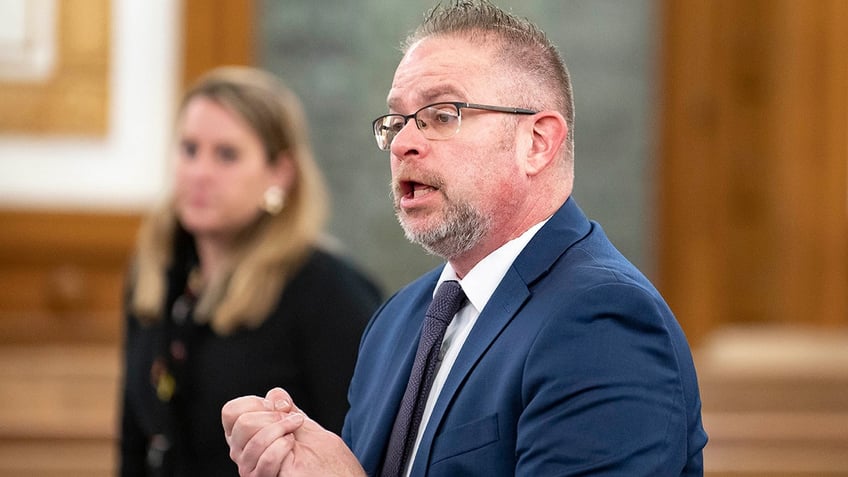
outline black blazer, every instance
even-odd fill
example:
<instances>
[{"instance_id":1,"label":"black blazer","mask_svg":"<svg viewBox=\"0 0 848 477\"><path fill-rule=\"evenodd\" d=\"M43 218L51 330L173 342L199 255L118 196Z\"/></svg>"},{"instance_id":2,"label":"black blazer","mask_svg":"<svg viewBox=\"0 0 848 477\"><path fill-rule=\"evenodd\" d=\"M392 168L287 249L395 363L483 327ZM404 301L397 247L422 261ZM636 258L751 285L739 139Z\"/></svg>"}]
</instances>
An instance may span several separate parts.
<instances>
[{"instance_id":1,"label":"black blazer","mask_svg":"<svg viewBox=\"0 0 848 477\"><path fill-rule=\"evenodd\" d=\"M275 385L285 388L304 412L331 431L340 432L347 409L346 391L352 374L361 333L372 313L381 302L381 294L375 285L347 262L324 251L315 251L282 292L278 304L264 323L256 329L241 329L228 336L217 336L208 325L195 326L185 340L188 350L181 373L177 374L177 394L165 405L159 400L151 380L153 362L163 349L163 343L170 341L167 320L152 326L144 326L129 313L126 320L125 371L121 441L121 476L150 476L146 462L150 438L168 427L176 450L171 454L174 470L154 475L237 476L237 467L229 458L220 418L221 407L230 399L247 394L263 395ZM173 303L185 287L185 273L170 274L167 311Z\"/></svg>"}]
</instances>

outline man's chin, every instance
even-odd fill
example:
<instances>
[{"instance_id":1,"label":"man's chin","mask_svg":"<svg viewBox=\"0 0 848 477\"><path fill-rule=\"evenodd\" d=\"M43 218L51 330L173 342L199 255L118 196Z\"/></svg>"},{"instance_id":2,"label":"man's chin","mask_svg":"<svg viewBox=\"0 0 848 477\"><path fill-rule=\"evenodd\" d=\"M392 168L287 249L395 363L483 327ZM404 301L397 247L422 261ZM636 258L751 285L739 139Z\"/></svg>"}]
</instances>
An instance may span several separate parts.
<instances>
[{"instance_id":1,"label":"man's chin","mask_svg":"<svg viewBox=\"0 0 848 477\"><path fill-rule=\"evenodd\" d=\"M433 241L434 235L432 228L425 227L421 224L412 219L398 215L398 220L405 235L406 239L413 243L420 245L426 248Z\"/></svg>"},{"instance_id":2,"label":"man's chin","mask_svg":"<svg viewBox=\"0 0 848 477\"><path fill-rule=\"evenodd\" d=\"M413 209L396 207L394 212L399 223L405 232L408 233L412 232L417 234L433 227L430 223L432 220L428 213L420 209Z\"/></svg>"}]
</instances>

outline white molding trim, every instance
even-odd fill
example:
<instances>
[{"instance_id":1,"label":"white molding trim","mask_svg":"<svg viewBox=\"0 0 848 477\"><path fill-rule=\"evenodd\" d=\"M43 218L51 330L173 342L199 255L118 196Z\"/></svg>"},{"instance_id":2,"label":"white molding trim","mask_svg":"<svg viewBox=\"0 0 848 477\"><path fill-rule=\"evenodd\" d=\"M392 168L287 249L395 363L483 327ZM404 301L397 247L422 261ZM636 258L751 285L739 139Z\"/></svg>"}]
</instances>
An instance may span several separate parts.
<instances>
[{"instance_id":1,"label":"white molding trim","mask_svg":"<svg viewBox=\"0 0 848 477\"><path fill-rule=\"evenodd\" d=\"M55 0L0 0L0 80L40 82L48 79L54 70L56 59L56 31L57 25Z\"/></svg>"}]
</instances>

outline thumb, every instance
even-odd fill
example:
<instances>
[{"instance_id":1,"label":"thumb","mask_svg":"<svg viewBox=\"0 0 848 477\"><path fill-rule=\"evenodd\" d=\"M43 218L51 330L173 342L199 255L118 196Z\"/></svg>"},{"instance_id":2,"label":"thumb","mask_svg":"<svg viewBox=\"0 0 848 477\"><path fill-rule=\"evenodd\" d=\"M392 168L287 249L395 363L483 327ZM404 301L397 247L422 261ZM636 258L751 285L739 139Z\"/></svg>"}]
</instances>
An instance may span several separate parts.
<instances>
[{"instance_id":1,"label":"thumb","mask_svg":"<svg viewBox=\"0 0 848 477\"><path fill-rule=\"evenodd\" d=\"M295 412L304 414L294 403L290 395L283 389L279 387L275 387L268 391L265 397L264 404L266 409L270 411L285 412Z\"/></svg>"}]
</instances>

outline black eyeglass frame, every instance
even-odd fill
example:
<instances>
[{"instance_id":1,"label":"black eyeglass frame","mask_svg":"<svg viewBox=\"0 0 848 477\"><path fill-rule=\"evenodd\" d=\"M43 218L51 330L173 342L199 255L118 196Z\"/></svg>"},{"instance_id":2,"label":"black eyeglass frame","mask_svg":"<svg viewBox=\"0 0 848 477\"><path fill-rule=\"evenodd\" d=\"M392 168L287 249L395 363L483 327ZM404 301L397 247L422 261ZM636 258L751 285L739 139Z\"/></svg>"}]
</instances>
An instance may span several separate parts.
<instances>
[{"instance_id":1,"label":"black eyeglass frame","mask_svg":"<svg viewBox=\"0 0 848 477\"><path fill-rule=\"evenodd\" d=\"M415 119L414 123L419 130L422 130L417 117L419 113L434 106L445 105L453 105L456 109L459 123L455 132L451 136L430 140L448 139L459 132L462 117L461 110L462 108L497 112L510 114L529 115L537 114L539 111L524 108L499 106L462 102L443 101L426 105L420 108L412 114L406 115L395 113L380 116L372 121L372 132L374 133L379 149L389 151L394 137L386 143L385 147L382 146L381 135L378 129L378 123L382 123L386 118L393 117L403 118L403 124L404 128L411 119Z\"/></svg>"}]
</instances>

